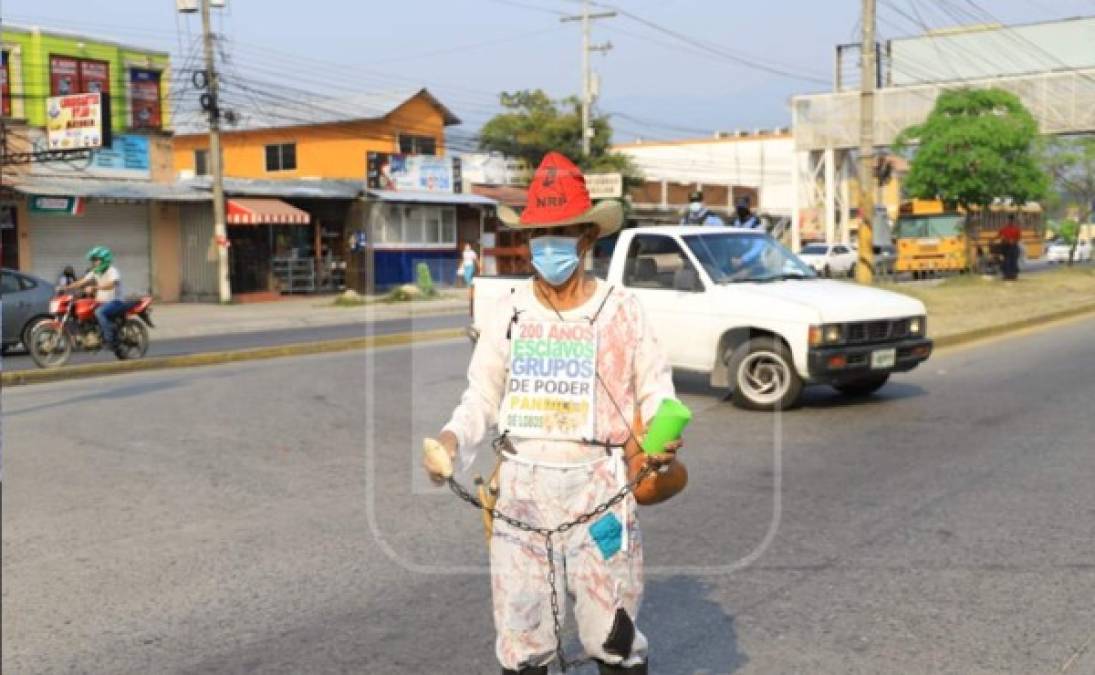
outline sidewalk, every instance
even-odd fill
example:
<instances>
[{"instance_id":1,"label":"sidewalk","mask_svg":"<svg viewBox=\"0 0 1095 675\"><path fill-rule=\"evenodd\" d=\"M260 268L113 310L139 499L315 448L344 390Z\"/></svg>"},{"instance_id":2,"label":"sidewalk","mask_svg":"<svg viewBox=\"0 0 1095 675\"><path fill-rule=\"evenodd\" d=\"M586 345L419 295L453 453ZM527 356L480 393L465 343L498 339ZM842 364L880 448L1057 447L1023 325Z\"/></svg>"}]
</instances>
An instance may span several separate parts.
<instances>
[{"instance_id":1,"label":"sidewalk","mask_svg":"<svg viewBox=\"0 0 1095 675\"><path fill-rule=\"evenodd\" d=\"M275 302L231 305L223 305L208 303L153 304L152 319L155 324L154 339L168 339L337 325L363 324L395 319L450 314L468 314L469 303L466 289L442 290L439 299L410 302L387 303L371 297L366 305L355 307L333 306L335 296L314 296L287 299Z\"/></svg>"}]
</instances>

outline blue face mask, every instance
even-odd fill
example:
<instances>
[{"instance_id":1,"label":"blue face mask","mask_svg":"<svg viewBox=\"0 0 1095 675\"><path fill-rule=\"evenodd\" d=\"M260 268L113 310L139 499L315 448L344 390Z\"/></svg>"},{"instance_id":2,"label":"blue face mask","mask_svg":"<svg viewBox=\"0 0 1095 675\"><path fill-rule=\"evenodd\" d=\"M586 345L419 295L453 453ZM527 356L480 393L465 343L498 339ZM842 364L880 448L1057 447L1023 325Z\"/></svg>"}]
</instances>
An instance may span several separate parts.
<instances>
[{"instance_id":1,"label":"blue face mask","mask_svg":"<svg viewBox=\"0 0 1095 675\"><path fill-rule=\"evenodd\" d=\"M578 267L579 261L577 248L578 242L578 237L552 236L541 236L531 239L530 246L533 266L544 281L553 286L560 286L570 278Z\"/></svg>"}]
</instances>

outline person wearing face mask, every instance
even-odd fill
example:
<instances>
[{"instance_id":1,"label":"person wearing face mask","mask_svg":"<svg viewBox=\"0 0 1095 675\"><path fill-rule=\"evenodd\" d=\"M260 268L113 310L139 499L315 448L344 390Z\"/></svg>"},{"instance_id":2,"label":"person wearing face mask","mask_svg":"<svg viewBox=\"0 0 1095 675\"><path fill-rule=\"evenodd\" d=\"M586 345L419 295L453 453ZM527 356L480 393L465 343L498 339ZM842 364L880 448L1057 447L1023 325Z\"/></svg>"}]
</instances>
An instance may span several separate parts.
<instances>
[{"instance_id":1,"label":"person wearing face mask","mask_svg":"<svg viewBox=\"0 0 1095 675\"><path fill-rule=\"evenodd\" d=\"M757 216L750 211L750 199L746 196L742 196L736 202L735 217L731 224L732 227L755 229L761 228L761 223Z\"/></svg>"},{"instance_id":2,"label":"person wearing face mask","mask_svg":"<svg viewBox=\"0 0 1095 675\"><path fill-rule=\"evenodd\" d=\"M697 190L691 193L689 200L689 205L681 222L682 225L725 225L725 223L719 215L709 210L703 203L703 195L701 191Z\"/></svg>"},{"instance_id":3,"label":"person wearing face mask","mask_svg":"<svg viewBox=\"0 0 1095 675\"><path fill-rule=\"evenodd\" d=\"M582 262L597 240L620 228L623 216L619 201L591 203L581 171L560 153L548 153L535 174L522 215L500 205L499 218L509 227L526 231L534 276L517 288L491 321L485 321L468 369L468 387L436 440L459 468L468 469L489 429L497 428L499 456L497 510L541 528L554 528L606 502L626 484L625 445L637 435L635 421L648 424L662 400L676 398L669 363L635 297L584 272ZM554 619L564 617L567 591L574 596L579 636L586 654L597 662L600 673L646 674L647 638L635 627L643 589L642 554L634 495L630 494L603 513L558 535L549 549L543 536L495 518L489 540L496 653L504 674L543 675L562 652ZM648 461L658 465L671 463L681 445L678 439ZM536 392L540 385L573 393L564 404ZM437 484L445 477L426 460L425 467ZM528 374L550 375L529 381Z\"/></svg>"}]
</instances>

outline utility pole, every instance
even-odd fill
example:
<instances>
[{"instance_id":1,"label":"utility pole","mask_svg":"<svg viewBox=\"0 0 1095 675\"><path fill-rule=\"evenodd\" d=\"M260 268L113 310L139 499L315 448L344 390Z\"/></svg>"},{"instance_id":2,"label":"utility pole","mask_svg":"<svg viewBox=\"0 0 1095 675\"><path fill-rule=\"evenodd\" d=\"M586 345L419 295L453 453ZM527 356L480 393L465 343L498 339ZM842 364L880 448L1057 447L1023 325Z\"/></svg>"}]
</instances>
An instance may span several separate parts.
<instances>
[{"instance_id":1,"label":"utility pole","mask_svg":"<svg viewBox=\"0 0 1095 675\"><path fill-rule=\"evenodd\" d=\"M220 115L218 91L218 80L215 67L213 38L210 15L210 0L200 0L206 76L209 91L203 104L209 115L209 158L212 178L214 242L217 252L217 274L219 299L221 303L228 303L231 299L228 258L228 243L225 216L226 211L223 184L223 163L220 134Z\"/></svg>"},{"instance_id":2,"label":"utility pole","mask_svg":"<svg viewBox=\"0 0 1095 675\"><path fill-rule=\"evenodd\" d=\"M858 261L856 269L856 281L867 284L873 282L873 218L875 207L876 179L874 173L874 97L876 81L875 14L875 0L862 0L861 84L860 109L859 185L860 223L858 231Z\"/></svg>"},{"instance_id":3,"label":"utility pole","mask_svg":"<svg viewBox=\"0 0 1095 675\"><path fill-rule=\"evenodd\" d=\"M591 150L590 146L592 134L591 121L591 108L594 96L593 89L593 80L590 68L590 53L594 51L606 52L613 48L610 42L599 45L590 45L590 34L591 20L614 17L618 14L613 11L590 14L589 0L583 0L583 7L582 14L577 16L568 16L561 18L562 22L582 21L581 67L582 71L581 119L582 129L582 151L584 156L589 156Z\"/></svg>"}]
</instances>

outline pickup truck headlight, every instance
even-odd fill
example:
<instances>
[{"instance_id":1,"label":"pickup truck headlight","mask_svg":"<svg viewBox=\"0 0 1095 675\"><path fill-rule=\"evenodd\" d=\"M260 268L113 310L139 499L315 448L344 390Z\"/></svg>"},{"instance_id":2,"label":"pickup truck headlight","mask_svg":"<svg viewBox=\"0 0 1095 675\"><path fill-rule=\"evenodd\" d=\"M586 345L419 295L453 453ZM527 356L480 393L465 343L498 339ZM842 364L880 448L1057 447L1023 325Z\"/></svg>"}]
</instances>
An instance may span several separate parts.
<instances>
[{"instance_id":1,"label":"pickup truck headlight","mask_svg":"<svg viewBox=\"0 0 1095 675\"><path fill-rule=\"evenodd\" d=\"M839 324L810 325L809 334L809 346L816 347L825 344L836 344L842 341L843 337L843 327Z\"/></svg>"},{"instance_id":2,"label":"pickup truck headlight","mask_svg":"<svg viewBox=\"0 0 1095 675\"><path fill-rule=\"evenodd\" d=\"M909 333L913 335L922 336L926 333L926 317L914 317L909 320Z\"/></svg>"}]
</instances>

